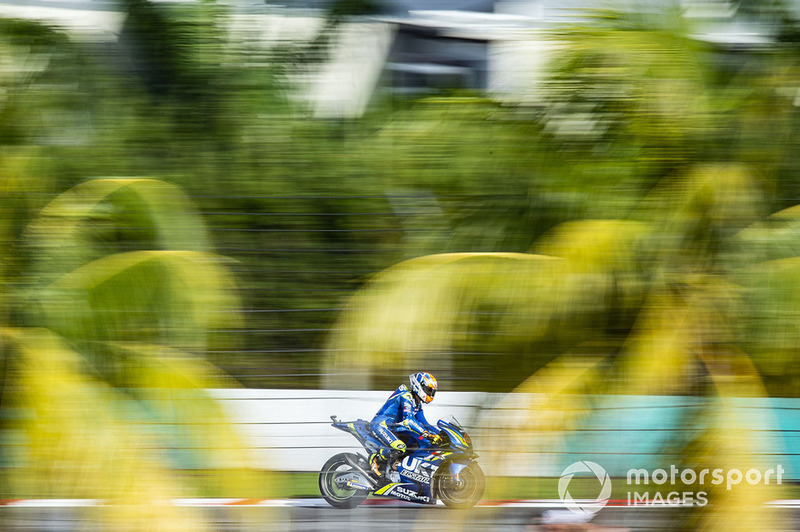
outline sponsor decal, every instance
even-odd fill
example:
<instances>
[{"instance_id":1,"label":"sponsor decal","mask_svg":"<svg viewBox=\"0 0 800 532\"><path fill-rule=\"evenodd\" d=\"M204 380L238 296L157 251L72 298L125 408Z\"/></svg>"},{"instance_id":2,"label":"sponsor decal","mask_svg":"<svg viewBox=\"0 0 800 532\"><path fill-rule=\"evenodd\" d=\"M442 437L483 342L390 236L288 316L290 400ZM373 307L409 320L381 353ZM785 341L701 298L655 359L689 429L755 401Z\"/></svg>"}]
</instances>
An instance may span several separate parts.
<instances>
[{"instance_id":1,"label":"sponsor decal","mask_svg":"<svg viewBox=\"0 0 800 532\"><path fill-rule=\"evenodd\" d=\"M370 487L360 484L354 481L349 481L346 483L348 487L361 490L368 491L370 490Z\"/></svg>"},{"instance_id":2,"label":"sponsor decal","mask_svg":"<svg viewBox=\"0 0 800 532\"><path fill-rule=\"evenodd\" d=\"M416 491L409 489L398 483L392 483L381 488L374 492L377 495L389 496L404 500L411 502L422 502L429 503L431 502L431 498L425 495L418 494Z\"/></svg>"},{"instance_id":3,"label":"sponsor decal","mask_svg":"<svg viewBox=\"0 0 800 532\"><path fill-rule=\"evenodd\" d=\"M427 456L422 459L428 461L435 461L440 460L452 454L452 452L434 451Z\"/></svg>"},{"instance_id":4,"label":"sponsor decal","mask_svg":"<svg viewBox=\"0 0 800 532\"><path fill-rule=\"evenodd\" d=\"M430 484L431 478L428 476L416 473L412 471L402 471L402 475L407 478L414 481L425 484Z\"/></svg>"},{"instance_id":5,"label":"sponsor decal","mask_svg":"<svg viewBox=\"0 0 800 532\"><path fill-rule=\"evenodd\" d=\"M423 475L432 476L438 467L430 463L411 456L406 456L401 464L405 471L409 471Z\"/></svg>"},{"instance_id":6,"label":"sponsor decal","mask_svg":"<svg viewBox=\"0 0 800 532\"><path fill-rule=\"evenodd\" d=\"M404 498L408 497L406 500L430 502L430 498L426 496L418 494L417 492L408 489L401 486L397 486L394 490L395 494Z\"/></svg>"}]
</instances>

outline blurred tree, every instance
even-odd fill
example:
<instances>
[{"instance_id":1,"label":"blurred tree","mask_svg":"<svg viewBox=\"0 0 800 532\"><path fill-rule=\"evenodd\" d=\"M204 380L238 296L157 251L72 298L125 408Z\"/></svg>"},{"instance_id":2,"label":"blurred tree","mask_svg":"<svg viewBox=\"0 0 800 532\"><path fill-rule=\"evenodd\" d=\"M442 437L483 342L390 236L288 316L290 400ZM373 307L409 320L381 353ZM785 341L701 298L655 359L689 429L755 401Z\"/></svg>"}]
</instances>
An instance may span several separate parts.
<instances>
[{"instance_id":1,"label":"blurred tree","mask_svg":"<svg viewBox=\"0 0 800 532\"><path fill-rule=\"evenodd\" d=\"M315 374L320 366L320 352L335 313L310 311L339 308L346 295L373 273L405 258L435 253L511 251L524 252L560 223L582 219L629 220L655 184L697 163L727 161L746 163L763 181L766 212L790 206L799 174L793 157L796 81L793 59L776 47L730 50L696 42L677 15L658 18L608 13L592 22L554 35L564 50L541 89L542 107L503 106L487 99L460 95L378 106L362 119L340 123L312 122L299 112L283 74L292 70L296 49L256 49L233 34L224 42L225 12L219 5L137 4L134 0L124 42L142 65L151 61L167 82L148 80L150 92L142 91L138 80L119 73L93 55L96 50L47 45L44 56L65 50L72 52L25 79L52 80L45 90L11 90L8 105L16 110L0 126L9 129L7 143L15 142L54 183L37 191L63 190L88 175L164 175L195 197L212 228L216 244L237 261L231 265L243 283L245 307L257 311L249 327L226 335L244 339L242 349L209 353L210 359L242 376L248 385L315 387L318 377L270 378L271 373ZM517 353L528 352L523 363L528 374L576 343L570 335L553 335L536 340L494 334L501 312L489 305L474 312L475 333L457 335L455 366L472 376L454 386L508 390L522 379ZM637 307L616 302L603 326L609 335L626 336L634 325ZM46 151L26 150L59 130L59 114L80 118L59 137L73 142L48 143ZM195 104L192 91L208 91L214 110L194 123L192 116L205 114L202 103ZM13 200L36 212L47 197L29 194ZM154 235L122 229L119 236L134 242ZM488 373L482 357L471 353L496 353ZM53 109L53 120L38 120L41 108ZM65 37L47 29L53 43L67 44ZM213 114L216 126L205 127Z\"/></svg>"},{"instance_id":2,"label":"blurred tree","mask_svg":"<svg viewBox=\"0 0 800 532\"><path fill-rule=\"evenodd\" d=\"M774 35L778 42L800 44L800 26L796 7L792 7L795 2L788 0L739 0L734 7L739 18L745 18L751 21L755 21L764 25L764 29Z\"/></svg>"},{"instance_id":3,"label":"blurred tree","mask_svg":"<svg viewBox=\"0 0 800 532\"><path fill-rule=\"evenodd\" d=\"M111 526L203 529L202 517L172 506L169 500L199 487L181 484L172 470L179 465L221 472L210 481L230 492L251 493L255 487L239 435L228 423L219 405L204 390L232 385L198 354L208 348L207 332L213 328L239 327L235 286L220 257L210 254L203 224L186 197L176 187L149 179L102 179L85 182L51 201L27 227L20 239L7 238L4 274L4 321L0 326L5 365L2 402L7 434L26 443L23 447L4 446L8 464L5 497L58 497L103 499L115 505L101 510L100 521ZM179 454L182 447L202 449L193 460ZM178 448L172 459L157 449ZM172 435L158 427L172 427Z\"/></svg>"},{"instance_id":4,"label":"blurred tree","mask_svg":"<svg viewBox=\"0 0 800 532\"><path fill-rule=\"evenodd\" d=\"M688 37L689 29L676 13L657 19L604 12L588 25L566 29L553 36L562 48L542 89L545 102L535 124L525 126L513 121L485 126L497 141L489 144L496 153L488 158L509 175L492 181L495 191L520 169L527 172L516 184L530 183L523 217L511 210L493 242L499 249L522 250L538 239L535 249L570 230L581 228L577 242L560 244L558 255L571 246L608 246L612 239L635 238L637 224L651 224L655 204L668 205L654 193L674 181L697 180L699 190L715 179L725 182L750 206L724 224L702 220L685 238L692 238L702 245L691 259L684 249L669 257L659 255L658 261L670 260L669 269L681 269L680 262L689 260L708 269L719 268L722 244L768 209L783 205L776 191L791 173L784 163L791 149L794 118L793 94L785 90L797 77L792 61L779 54L764 58L761 51L739 53L742 70L734 76L714 76L722 52ZM618 276L606 277L607 295L579 308L595 308L594 336L584 337L579 326L569 335L543 335L533 342L497 330L498 320L489 318L494 304L463 311L456 330L443 326L449 348L436 348L445 359L448 351L474 353L456 364L469 373L475 363L492 384L471 381L471 386L506 388L511 380L524 378L518 364L532 372L560 352L594 341L602 350L630 335L643 299L642 286L663 270L663 263L632 263ZM434 190L467 192L485 190L487 175L479 160L487 157L484 137L470 130L468 121L453 121L464 115L454 103L446 115L420 114L406 125L400 120L382 132L395 154L380 153L401 180L406 167L414 169L415 187L427 182ZM431 153L442 155L449 135L458 136L462 150L448 165L447 177L432 163L436 158L413 158L414 145L392 130L427 140L435 146ZM728 177L698 177L692 168L707 161L731 161L748 165L745 171L734 163ZM450 216L446 251L485 250L457 237L467 224ZM544 230L570 219L618 219L622 214L628 222L597 222L596 235L589 225L563 225L541 238ZM477 233L489 236L492 229L486 216L478 220ZM511 235L518 235L525 247L508 247ZM491 364L478 362L477 353L492 353ZM698 192L692 202L714 202ZM704 165L713 176L729 173ZM476 333L465 332L476 326L477 316L484 316ZM522 130L532 138L520 148ZM387 342L396 336L374 333ZM336 334L332 345L344 348ZM496 110L492 118L503 117L503 109ZM413 338L409 330L396 335ZM676 250L670 240L664 249ZM751 61L761 58L758 69ZM528 353L520 362L517 353ZM544 218L548 210L558 214ZM553 198L563 202L557 209ZM429 282L438 282L438 272Z\"/></svg>"},{"instance_id":5,"label":"blurred tree","mask_svg":"<svg viewBox=\"0 0 800 532\"><path fill-rule=\"evenodd\" d=\"M566 362L559 378L570 386L555 389L551 411L568 412L571 402L563 393L684 394L735 396L766 396L758 374L741 353L743 348L757 345L765 356L754 358L768 364L778 361L776 345L795 346L796 300L800 256L755 265L762 255L737 243L739 231L761 219L763 194L746 168L735 165L705 165L668 180L651 193L630 220L578 220L555 228L533 248L542 254L463 254L433 255L404 262L379 275L351 300L329 344L329 372L364 376L394 374L419 368L458 376L459 369L450 367L451 355L475 344L470 335L491 333L498 353L516 350L514 367L497 368L498 355L485 354L471 364L481 364L488 384L512 371L521 380L555 355ZM727 504L727 494L719 494L726 511L712 512L704 519L703 527L747 530L768 517L753 508L770 495L765 489L748 490L750 506ZM728 424L709 430L709 441L727 441L733 431L741 444L702 458L717 467L720 463L756 465L757 441L745 442L739 431L747 427ZM776 293L785 294L786 305L774 306ZM488 311L495 315L488 328L481 316ZM592 373L580 363L594 356ZM540 416L540 405L531 411L532 420ZM530 383L519 389L539 393ZM536 351L544 345L553 350L545 354ZM771 316L776 312L790 319L786 321ZM561 422L580 423L568 415ZM621 320L629 322L623 327L611 326ZM500 448L504 435L494 435Z\"/></svg>"},{"instance_id":6,"label":"blurred tree","mask_svg":"<svg viewBox=\"0 0 800 532\"><path fill-rule=\"evenodd\" d=\"M549 189L573 195L572 202L584 202L582 219L560 224L538 239L531 254L476 253L433 255L403 262L380 274L351 299L329 344L328 372L347 371L362 375L397 374L421 367L458 378L460 368L483 374L490 386L505 379L526 382L519 390L541 392L532 383L554 377L545 390L557 431L579 421L569 413L573 393L693 394L729 397L795 392L796 387L763 388L758 369L797 374L790 361L794 359L797 280L794 238L795 208L764 218L769 211L786 200L774 195L788 175L795 184L797 176L782 163L792 151L797 73L793 61L779 53L764 58L761 51L740 54L742 68L734 75L716 75L720 51L689 38L679 26L665 27L668 18L649 26L646 19L605 12L594 24L565 30L554 36L564 48L546 85L538 144L558 158ZM725 400L707 413L706 442L703 452L687 450L687 461L740 466L755 464L758 444L741 422L731 422L730 404ZM719 510L700 514L687 528L748 530L770 521L762 506L770 492L762 486L744 490L736 496L714 494ZM493 350L476 349L475 335L490 335ZM537 427L538 405L526 427ZM755 143L756 131L771 133Z\"/></svg>"},{"instance_id":7,"label":"blurred tree","mask_svg":"<svg viewBox=\"0 0 800 532\"><path fill-rule=\"evenodd\" d=\"M226 118L222 112L224 91L215 86L225 79L223 69L225 36L223 26L222 7L212 0L197 2L153 2L146 0L126 0L122 3L126 16L119 43L129 60L133 73L138 74L151 95L156 114L167 113L173 125L178 127L171 134L181 136L194 134L209 129L220 134L218 121Z\"/></svg>"},{"instance_id":8,"label":"blurred tree","mask_svg":"<svg viewBox=\"0 0 800 532\"><path fill-rule=\"evenodd\" d=\"M294 56L298 61L304 63L322 63L328 59L331 46L333 46L338 35L337 31L341 25L349 21L354 21L387 11L382 0L333 0L328 6L325 15L325 22L313 40Z\"/></svg>"}]
</instances>

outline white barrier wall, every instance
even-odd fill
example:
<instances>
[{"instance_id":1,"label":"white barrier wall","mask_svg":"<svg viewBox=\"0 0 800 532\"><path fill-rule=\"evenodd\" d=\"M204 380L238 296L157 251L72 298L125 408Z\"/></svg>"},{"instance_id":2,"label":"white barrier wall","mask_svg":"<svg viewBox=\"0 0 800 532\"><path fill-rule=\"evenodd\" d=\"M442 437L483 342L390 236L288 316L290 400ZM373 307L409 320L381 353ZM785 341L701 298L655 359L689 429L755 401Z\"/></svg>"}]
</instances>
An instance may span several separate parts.
<instances>
[{"instance_id":1,"label":"white barrier wall","mask_svg":"<svg viewBox=\"0 0 800 532\"><path fill-rule=\"evenodd\" d=\"M667 467L677 458L674 450L691 445L691 438L707 429L708 416L699 415L705 408L710 413L719 407L713 398L665 396L572 396L573 417L581 414L559 430L548 397L540 394L498 394L440 391L433 404L425 406L425 415L431 423L450 415L455 416L471 435L486 474L545 477L558 477L567 465L578 460L591 460L601 465L613 476L622 476L631 468L653 469ZM241 429L258 467L282 471L317 471L329 457L340 452L362 450L354 437L331 426L330 415L336 415L341 420L370 419L393 391L226 389L210 391ZM800 478L800 459L792 451L800 433L800 401L793 399L768 399L742 398L727 403L728 408L736 407L742 427L760 433L762 442L751 458L772 466L780 463L787 472L785 478Z\"/></svg>"},{"instance_id":2,"label":"white barrier wall","mask_svg":"<svg viewBox=\"0 0 800 532\"><path fill-rule=\"evenodd\" d=\"M335 415L344 422L361 418L369 421L393 391L306 390L234 389L210 390L213 396L220 401L233 422L239 425L260 467L286 471L318 471L328 458L337 453L362 449L354 437L331 426L330 416ZM425 416L433 425L439 419L452 414L468 431L479 413L481 405L486 403L490 394L474 392L442 392L437 393L435 402L424 407Z\"/></svg>"}]
</instances>

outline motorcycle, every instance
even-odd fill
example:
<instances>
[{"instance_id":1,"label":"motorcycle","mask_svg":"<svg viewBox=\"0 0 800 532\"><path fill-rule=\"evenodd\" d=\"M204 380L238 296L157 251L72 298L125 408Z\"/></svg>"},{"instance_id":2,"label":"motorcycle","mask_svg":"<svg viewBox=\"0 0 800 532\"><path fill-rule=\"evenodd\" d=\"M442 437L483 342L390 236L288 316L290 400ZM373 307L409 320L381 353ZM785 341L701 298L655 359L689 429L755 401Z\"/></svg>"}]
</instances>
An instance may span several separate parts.
<instances>
[{"instance_id":1,"label":"motorcycle","mask_svg":"<svg viewBox=\"0 0 800 532\"><path fill-rule=\"evenodd\" d=\"M334 455L322 467L319 477L319 489L325 500L335 508L355 508L365 500L370 494L423 504L435 505L439 499L448 507L467 508L474 506L482 497L485 485L485 478L476 458L469 435L455 419L451 417L450 421L439 420L437 424L441 441L436 445L426 440L418 440L411 435L402 433L402 425L397 425L399 436L407 442L407 453L390 466L388 475L377 477L371 472L367 457L357 453L342 453ZM353 435L369 454L375 452L383 445L371 434L368 421L360 419L353 421L339 421L336 416L331 416L332 426Z\"/></svg>"}]
</instances>

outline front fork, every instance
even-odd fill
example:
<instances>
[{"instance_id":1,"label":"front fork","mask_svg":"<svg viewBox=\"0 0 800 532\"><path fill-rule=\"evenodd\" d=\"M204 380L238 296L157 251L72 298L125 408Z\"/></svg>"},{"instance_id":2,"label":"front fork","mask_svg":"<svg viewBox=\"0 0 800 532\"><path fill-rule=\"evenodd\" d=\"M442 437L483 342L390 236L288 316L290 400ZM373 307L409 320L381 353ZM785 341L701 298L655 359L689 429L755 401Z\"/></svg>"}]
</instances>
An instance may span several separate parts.
<instances>
[{"instance_id":1,"label":"front fork","mask_svg":"<svg viewBox=\"0 0 800 532\"><path fill-rule=\"evenodd\" d=\"M448 465L448 482L452 483L456 485L456 487L460 487L462 483L461 472L469 465L457 462L450 462Z\"/></svg>"}]
</instances>

